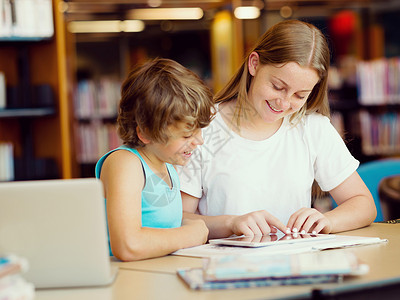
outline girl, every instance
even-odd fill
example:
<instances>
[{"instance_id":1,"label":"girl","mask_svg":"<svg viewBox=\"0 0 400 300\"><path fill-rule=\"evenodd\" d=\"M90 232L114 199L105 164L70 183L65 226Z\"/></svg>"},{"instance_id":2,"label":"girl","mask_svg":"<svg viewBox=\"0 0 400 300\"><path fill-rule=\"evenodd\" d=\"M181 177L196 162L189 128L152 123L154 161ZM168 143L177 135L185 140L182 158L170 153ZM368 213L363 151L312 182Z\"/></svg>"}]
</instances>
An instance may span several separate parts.
<instances>
[{"instance_id":1,"label":"girl","mask_svg":"<svg viewBox=\"0 0 400 300\"><path fill-rule=\"evenodd\" d=\"M179 170L181 181L184 215L193 219L204 219L210 231L210 238L228 236L232 234L258 235L276 231L328 233L353 229L371 224L377 214L371 194L356 171L359 163L349 152L343 141L330 122L327 94L327 79L330 55L327 43L321 32L313 25L295 20L289 20L277 24L267 31L256 46L251 50L240 68L223 90L216 95L215 100L218 104L217 115L209 127L203 130L204 144L195 155L190 164ZM328 191L339 206L324 214L311 207L311 189L315 180L323 191Z\"/></svg>"}]
</instances>

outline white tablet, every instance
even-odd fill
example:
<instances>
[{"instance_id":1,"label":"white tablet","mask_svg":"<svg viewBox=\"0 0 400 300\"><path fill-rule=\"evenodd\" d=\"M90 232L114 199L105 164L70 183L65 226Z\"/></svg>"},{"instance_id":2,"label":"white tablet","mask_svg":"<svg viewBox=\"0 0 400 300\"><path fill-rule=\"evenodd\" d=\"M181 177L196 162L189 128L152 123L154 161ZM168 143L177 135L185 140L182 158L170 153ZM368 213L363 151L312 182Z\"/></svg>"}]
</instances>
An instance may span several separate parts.
<instances>
[{"instance_id":1,"label":"white tablet","mask_svg":"<svg viewBox=\"0 0 400 300\"><path fill-rule=\"evenodd\" d=\"M275 234L273 233L268 235L244 236L234 236L226 238L208 240L210 244L219 245L230 246L253 247L262 247L274 245L279 244L286 244L303 242L316 241L335 238L335 235L329 234L302 234L298 233L286 234L279 232Z\"/></svg>"}]
</instances>

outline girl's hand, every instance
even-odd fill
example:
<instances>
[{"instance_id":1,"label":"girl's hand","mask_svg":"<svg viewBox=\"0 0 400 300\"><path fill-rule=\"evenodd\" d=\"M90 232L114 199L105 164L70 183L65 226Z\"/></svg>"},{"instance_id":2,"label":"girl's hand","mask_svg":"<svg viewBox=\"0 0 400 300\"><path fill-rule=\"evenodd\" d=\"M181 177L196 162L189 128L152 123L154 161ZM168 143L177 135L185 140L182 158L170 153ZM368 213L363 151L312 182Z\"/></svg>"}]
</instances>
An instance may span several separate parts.
<instances>
[{"instance_id":1,"label":"girl's hand","mask_svg":"<svg viewBox=\"0 0 400 300\"><path fill-rule=\"evenodd\" d=\"M186 227L192 231L192 237L191 235L193 246L203 244L208 241L208 237L209 231L205 223L202 219L192 219L184 218L182 221L182 226Z\"/></svg>"},{"instance_id":2,"label":"girl's hand","mask_svg":"<svg viewBox=\"0 0 400 300\"><path fill-rule=\"evenodd\" d=\"M276 233L278 228L281 232L286 232L287 227L278 219L266 211L265 210L261 210L238 216L233 216L229 220L228 226L234 234L239 235L253 236L256 235L266 235L270 233Z\"/></svg>"},{"instance_id":3,"label":"girl's hand","mask_svg":"<svg viewBox=\"0 0 400 300\"><path fill-rule=\"evenodd\" d=\"M332 225L329 219L323 214L317 210L313 208L302 208L290 216L287 226L292 232L307 233L330 233L332 230Z\"/></svg>"}]
</instances>

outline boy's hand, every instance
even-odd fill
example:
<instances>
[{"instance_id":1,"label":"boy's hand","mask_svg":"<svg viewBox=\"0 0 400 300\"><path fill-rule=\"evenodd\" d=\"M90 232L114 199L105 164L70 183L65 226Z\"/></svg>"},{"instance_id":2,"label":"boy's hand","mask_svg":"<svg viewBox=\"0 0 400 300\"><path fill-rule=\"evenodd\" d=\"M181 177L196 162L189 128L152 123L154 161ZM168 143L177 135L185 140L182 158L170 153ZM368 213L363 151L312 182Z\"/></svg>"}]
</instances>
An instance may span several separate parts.
<instances>
[{"instance_id":1,"label":"boy's hand","mask_svg":"<svg viewBox=\"0 0 400 300\"><path fill-rule=\"evenodd\" d=\"M182 226L187 226L188 228L189 226L192 231L192 237L194 245L204 244L206 241L207 243L209 231L204 221L200 219L192 219L184 218L182 221Z\"/></svg>"},{"instance_id":2,"label":"boy's hand","mask_svg":"<svg viewBox=\"0 0 400 300\"><path fill-rule=\"evenodd\" d=\"M317 210L313 208L302 208L296 212L290 217L288 222L287 227L291 229L292 232L307 233L330 233L332 230L332 225L329 219L323 214Z\"/></svg>"},{"instance_id":3,"label":"boy's hand","mask_svg":"<svg viewBox=\"0 0 400 300\"><path fill-rule=\"evenodd\" d=\"M261 210L238 216L234 216L230 219L230 223L227 227L231 228L232 232L237 235L244 235L248 236L259 235L266 235L270 233L276 233L278 229L285 233L287 228L282 222L271 214L264 210Z\"/></svg>"}]
</instances>

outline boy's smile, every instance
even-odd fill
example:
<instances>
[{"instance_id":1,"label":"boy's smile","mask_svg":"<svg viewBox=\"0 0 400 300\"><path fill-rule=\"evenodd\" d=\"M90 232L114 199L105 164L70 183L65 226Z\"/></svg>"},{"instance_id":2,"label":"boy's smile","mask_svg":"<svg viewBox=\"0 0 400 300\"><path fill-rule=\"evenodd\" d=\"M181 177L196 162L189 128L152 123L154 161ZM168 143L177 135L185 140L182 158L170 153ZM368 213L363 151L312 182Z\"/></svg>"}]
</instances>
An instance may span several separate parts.
<instances>
[{"instance_id":1,"label":"boy's smile","mask_svg":"<svg viewBox=\"0 0 400 300\"><path fill-rule=\"evenodd\" d=\"M144 147L150 150L153 154L153 161L157 161L161 164L165 162L175 165L186 165L188 162L197 146L203 144L203 139L201 135L201 129L196 129L193 131L188 131L186 125L185 123L179 122L175 125L169 125L169 137L167 143L163 143L151 142Z\"/></svg>"}]
</instances>

